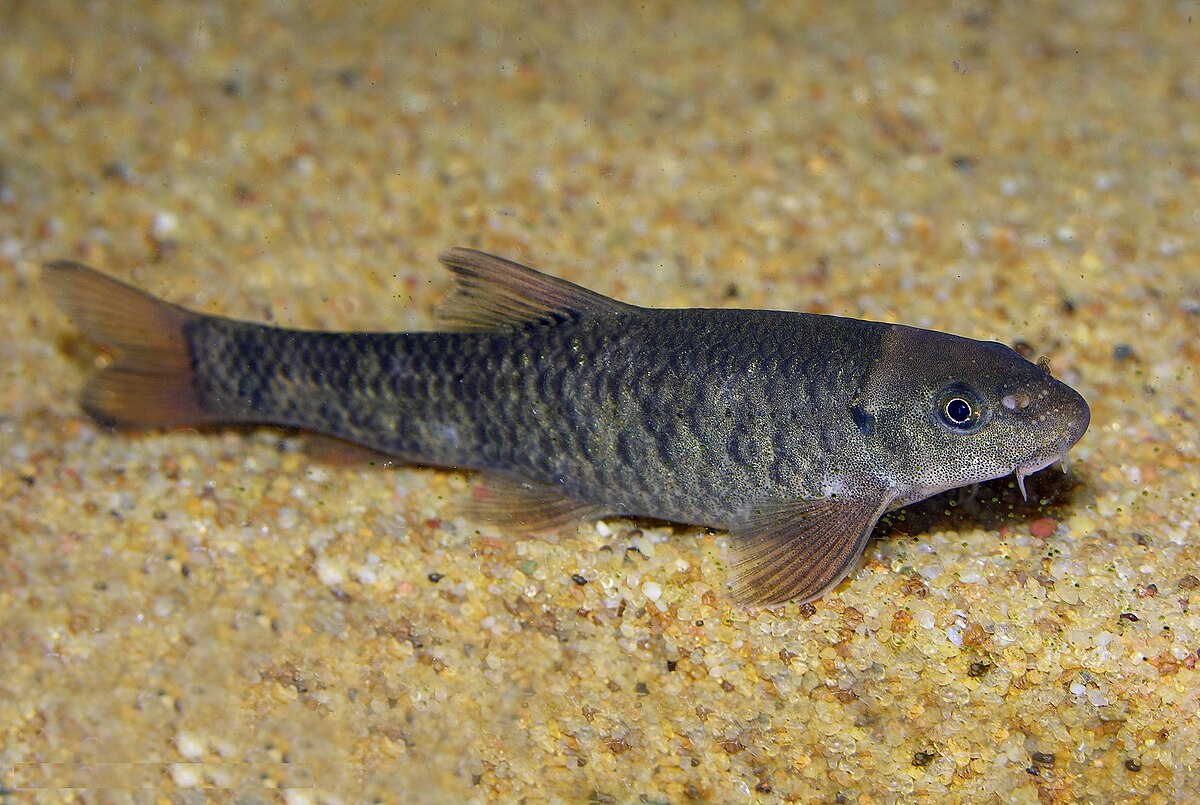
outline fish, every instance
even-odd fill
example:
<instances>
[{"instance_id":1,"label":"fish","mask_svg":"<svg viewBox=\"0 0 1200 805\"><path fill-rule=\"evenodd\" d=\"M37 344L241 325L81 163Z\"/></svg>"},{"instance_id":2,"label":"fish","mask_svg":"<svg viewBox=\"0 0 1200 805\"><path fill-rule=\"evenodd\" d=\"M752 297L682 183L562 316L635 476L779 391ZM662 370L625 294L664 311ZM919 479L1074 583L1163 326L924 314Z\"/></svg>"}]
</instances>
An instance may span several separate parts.
<instances>
[{"instance_id":1,"label":"fish","mask_svg":"<svg viewBox=\"0 0 1200 805\"><path fill-rule=\"evenodd\" d=\"M439 311L442 328L426 332L336 332L287 329L201 313L167 302L74 261L51 262L42 269L45 286L83 334L113 356L111 363L91 376L82 394L82 409L99 423L115 428L253 424L301 429L382 453L399 463L476 471L482 479L467 514L536 533L605 517L646 518L728 531L730 542L728 590L737 603L766 606L819 599L851 573L882 514L951 489L1015 474L1023 495L1025 477L1063 459L1089 428L1090 408L1080 393L1004 344L909 326L810 313L765 310L647 308L624 303L509 260L472 249L454 248L439 256L455 284Z\"/></svg>"}]
</instances>

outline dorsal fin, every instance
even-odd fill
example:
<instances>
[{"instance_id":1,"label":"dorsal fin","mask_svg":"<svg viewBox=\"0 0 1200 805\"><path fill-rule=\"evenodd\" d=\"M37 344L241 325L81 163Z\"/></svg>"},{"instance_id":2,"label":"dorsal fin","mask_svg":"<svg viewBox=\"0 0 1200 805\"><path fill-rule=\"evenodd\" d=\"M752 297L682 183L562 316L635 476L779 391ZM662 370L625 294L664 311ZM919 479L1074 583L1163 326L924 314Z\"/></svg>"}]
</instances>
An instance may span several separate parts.
<instances>
[{"instance_id":1,"label":"dorsal fin","mask_svg":"<svg viewBox=\"0 0 1200 805\"><path fill-rule=\"evenodd\" d=\"M456 277L456 289L438 309L438 317L453 328L463 330L480 330L527 326L534 323L551 324L567 319L633 310L633 306L627 305L564 280L543 274L523 265L473 249L455 248L440 255L439 259Z\"/></svg>"}]
</instances>

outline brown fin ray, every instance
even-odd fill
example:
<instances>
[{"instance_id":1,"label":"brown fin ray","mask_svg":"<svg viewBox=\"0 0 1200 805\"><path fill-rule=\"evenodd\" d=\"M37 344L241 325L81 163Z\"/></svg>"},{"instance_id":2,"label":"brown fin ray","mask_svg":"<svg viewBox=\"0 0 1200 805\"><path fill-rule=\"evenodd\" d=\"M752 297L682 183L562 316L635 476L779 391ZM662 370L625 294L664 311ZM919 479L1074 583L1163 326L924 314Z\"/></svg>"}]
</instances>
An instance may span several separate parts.
<instances>
[{"instance_id":1,"label":"brown fin ray","mask_svg":"<svg viewBox=\"0 0 1200 805\"><path fill-rule=\"evenodd\" d=\"M885 496L854 498L838 496L768 507L757 512L753 518L730 532L736 543L732 585L735 597L744 603L768 606L795 600L800 603L816 599L835 586L851 571L865 547L876 523L892 498Z\"/></svg>"},{"instance_id":2,"label":"brown fin ray","mask_svg":"<svg viewBox=\"0 0 1200 805\"><path fill-rule=\"evenodd\" d=\"M479 251L465 248L455 248L440 254L439 259L455 276L456 286L453 292L438 308L438 318L446 324L460 330L479 330L524 326L537 323L548 324L570 317L634 310L635 308L561 279L544 274L523 265Z\"/></svg>"},{"instance_id":3,"label":"brown fin ray","mask_svg":"<svg viewBox=\"0 0 1200 805\"><path fill-rule=\"evenodd\" d=\"M344 467L366 466L379 467L392 467L405 463L402 459L359 444L321 433L306 432L300 440L301 450L308 457L325 465Z\"/></svg>"},{"instance_id":4,"label":"brown fin ray","mask_svg":"<svg viewBox=\"0 0 1200 805\"><path fill-rule=\"evenodd\" d=\"M611 513L604 507L566 495L555 485L521 480L499 475L488 475L472 489L472 497L463 505L463 513L469 520L501 524L529 532L552 531L584 521L599 518Z\"/></svg>"},{"instance_id":5,"label":"brown fin ray","mask_svg":"<svg viewBox=\"0 0 1200 805\"><path fill-rule=\"evenodd\" d=\"M102 424L117 427L148 427L205 423L214 418L199 405L194 386L194 373L184 330L186 324L201 315L154 297L84 265L70 261L56 261L43 266L44 286L84 335L113 356L113 363L93 376L83 391L82 405L86 412Z\"/></svg>"}]
</instances>

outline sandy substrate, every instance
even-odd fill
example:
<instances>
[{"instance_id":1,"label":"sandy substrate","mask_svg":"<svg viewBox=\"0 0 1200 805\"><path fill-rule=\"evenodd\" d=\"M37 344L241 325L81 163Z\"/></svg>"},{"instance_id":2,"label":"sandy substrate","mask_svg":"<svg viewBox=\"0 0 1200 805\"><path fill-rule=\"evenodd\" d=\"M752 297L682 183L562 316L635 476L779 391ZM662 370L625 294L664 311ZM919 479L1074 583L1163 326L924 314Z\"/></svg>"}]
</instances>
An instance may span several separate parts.
<instances>
[{"instance_id":1,"label":"sandy substrate","mask_svg":"<svg viewBox=\"0 0 1200 805\"><path fill-rule=\"evenodd\" d=\"M0 8L0 737L0 800L104 801L475 802L499 801L1184 802L1200 797L1200 565L1195 390L1200 324L1200 81L1194 68L1200 13L1192 4L930 4L700 6L441 4L422 10L269 3L241 12L214 4L9 3ZM41 260L74 257L203 311L333 330L426 328L449 285L434 256L449 245L478 245L641 305L778 307L877 318L1022 344L1089 399L1094 419L1066 477L1055 468L1031 478L1028 504L1009 479L933 500L885 523L851 578L813 606L755 610L736 606L724 591L724 536L615 519L544 540L473 528L458 515L470 478L436 470L327 465L306 454L299 436L271 430L112 434L82 416L75 399L97 355L38 287Z\"/></svg>"}]
</instances>

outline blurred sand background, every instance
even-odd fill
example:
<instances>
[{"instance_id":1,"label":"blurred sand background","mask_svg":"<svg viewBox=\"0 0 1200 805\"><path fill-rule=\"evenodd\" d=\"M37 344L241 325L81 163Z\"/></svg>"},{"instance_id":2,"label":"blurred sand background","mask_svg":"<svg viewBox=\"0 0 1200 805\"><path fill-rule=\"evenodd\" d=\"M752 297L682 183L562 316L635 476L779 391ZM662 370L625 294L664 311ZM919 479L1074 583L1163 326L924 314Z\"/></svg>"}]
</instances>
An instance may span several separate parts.
<instances>
[{"instance_id":1,"label":"blurred sand background","mask_svg":"<svg viewBox=\"0 0 1200 805\"><path fill-rule=\"evenodd\" d=\"M1200 320L1200 87L1197 3L967 3L684 4L3 3L0 20L0 801L543 802L1183 802L1199 797L1200 567L1195 388ZM314 328L426 329L449 284L434 255L452 245L479 246L641 305L777 307L877 318L1001 340L1043 356L1092 402L1093 423L1066 477L1055 468L1031 478L1027 504L1009 479L930 501L883 525L851 578L812 607L740 609L724 594L723 535L613 519L543 541L471 527L456 511L470 480L454 472L324 465L304 453L298 435L271 430L112 434L81 416L75 398L96 355L38 288L39 262L74 257L202 311Z\"/></svg>"}]
</instances>

